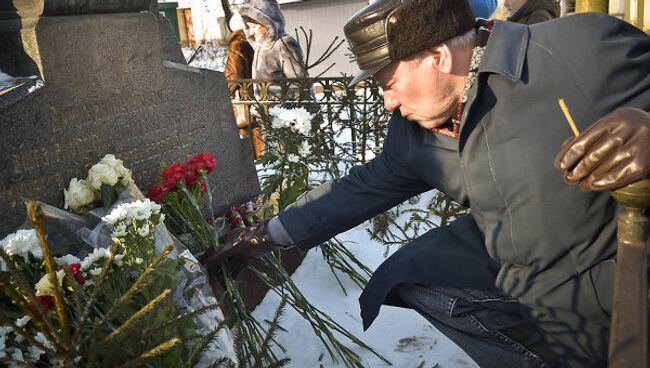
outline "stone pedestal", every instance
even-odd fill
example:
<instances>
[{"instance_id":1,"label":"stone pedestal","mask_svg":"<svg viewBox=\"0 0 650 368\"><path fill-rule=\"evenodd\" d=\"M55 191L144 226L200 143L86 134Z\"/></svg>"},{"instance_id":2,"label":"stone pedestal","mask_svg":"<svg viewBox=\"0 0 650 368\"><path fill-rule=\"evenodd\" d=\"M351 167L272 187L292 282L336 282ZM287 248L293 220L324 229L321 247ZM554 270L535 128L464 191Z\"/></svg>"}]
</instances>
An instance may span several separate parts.
<instances>
[{"instance_id":1,"label":"stone pedestal","mask_svg":"<svg viewBox=\"0 0 650 368\"><path fill-rule=\"evenodd\" d=\"M228 203L240 203L260 192L249 142L240 140L235 124L226 83L222 73L191 68L185 64L170 25L156 14L147 11L129 12L105 12L100 9L96 14L58 15L61 8L41 0L41 9L50 9L50 16L22 17L17 9L13 18L9 9L0 9L0 40L10 40L21 47L5 47L6 43L0 42L0 60L13 60L0 65L21 79L34 75L43 81L42 86L26 83L3 93L14 98L0 107L0 220L0 238L13 230L24 221L23 201L28 198L59 206L63 204L62 191L73 177L84 178L89 167L108 153L113 153L131 169L137 185L144 190L157 181L160 162L185 161L190 154L207 151L217 157L217 168L210 178L216 186L214 206L222 212ZM21 2L32 16L40 12L25 4L39 1L14 0L18 9ZM138 10L143 1L123 0ZM76 0L68 4L95 2ZM66 9L65 14L75 13Z\"/></svg>"}]
</instances>

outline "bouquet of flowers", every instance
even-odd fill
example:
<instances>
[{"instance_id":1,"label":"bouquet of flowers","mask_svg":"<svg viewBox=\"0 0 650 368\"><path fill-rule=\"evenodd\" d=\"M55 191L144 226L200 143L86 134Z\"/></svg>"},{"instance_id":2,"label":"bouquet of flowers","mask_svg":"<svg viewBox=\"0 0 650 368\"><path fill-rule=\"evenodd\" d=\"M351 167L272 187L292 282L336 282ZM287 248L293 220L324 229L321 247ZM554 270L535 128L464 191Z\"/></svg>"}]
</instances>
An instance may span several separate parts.
<instances>
[{"instance_id":1,"label":"bouquet of flowers","mask_svg":"<svg viewBox=\"0 0 650 368\"><path fill-rule=\"evenodd\" d=\"M122 160L118 160L113 154L107 154L99 162L90 168L86 179L81 179L73 178L70 182L68 189L64 191L65 209L69 208L75 212L80 213L86 213L91 209L97 207L99 201L105 207L107 207L116 200L118 190L126 188L134 184L130 170L125 167Z\"/></svg>"},{"instance_id":2,"label":"bouquet of flowers","mask_svg":"<svg viewBox=\"0 0 650 368\"><path fill-rule=\"evenodd\" d=\"M216 165L216 161L213 155L207 152L190 156L186 163L175 162L169 165L162 165L160 176L160 183L153 186L147 191L147 197L161 205L164 213L168 215L166 223L171 232L181 240L195 256L200 256L207 248L219 249L219 233L221 221L217 222L212 204L212 192L207 177L209 173L213 171Z\"/></svg>"},{"instance_id":3,"label":"bouquet of flowers","mask_svg":"<svg viewBox=\"0 0 650 368\"><path fill-rule=\"evenodd\" d=\"M0 257L2 261L0 276L0 288L3 292L0 296L0 362L12 367L27 366L75 366L102 367L151 365L156 366L195 366L201 359L201 352L210 342L211 337L200 335L192 317L215 306L187 312L181 309L173 300L171 286L183 278L183 260L168 258L173 246L167 245L157 257L151 252L143 252L138 248L146 243L151 247L155 246L153 237L142 236L137 247L128 239L117 241L108 248L95 248L82 258L70 253L55 255L48 244L44 227L46 215L39 203L29 202L28 211L33 228L20 230L0 241ZM144 220L156 227L161 219L153 214ZM121 354L114 354L117 348Z\"/></svg>"},{"instance_id":4,"label":"bouquet of flowers","mask_svg":"<svg viewBox=\"0 0 650 368\"><path fill-rule=\"evenodd\" d=\"M312 116L303 108L286 109L275 107L269 109L268 116L263 114L262 118L267 128L265 133L266 145L266 152L258 162L265 167L260 174L260 178L263 184L263 193L267 199L275 195L278 207L282 208L291 203L295 202L299 195L310 189L309 180L309 170L306 159L310 152L311 146L309 142L312 129Z\"/></svg>"},{"instance_id":5,"label":"bouquet of flowers","mask_svg":"<svg viewBox=\"0 0 650 368\"><path fill-rule=\"evenodd\" d=\"M195 258L166 229L160 205L144 198L132 181L130 171L113 155L107 155L97 164L92 166L86 179L73 179L64 194L66 207L85 216L80 216L36 202L30 204L30 221L20 230L0 242L0 337L0 360L10 365L123 366L139 366L145 363L150 366L229 366L237 364L232 338L228 329L223 328L223 315L211 291L206 274ZM113 354L117 348L123 354Z\"/></svg>"}]
</instances>

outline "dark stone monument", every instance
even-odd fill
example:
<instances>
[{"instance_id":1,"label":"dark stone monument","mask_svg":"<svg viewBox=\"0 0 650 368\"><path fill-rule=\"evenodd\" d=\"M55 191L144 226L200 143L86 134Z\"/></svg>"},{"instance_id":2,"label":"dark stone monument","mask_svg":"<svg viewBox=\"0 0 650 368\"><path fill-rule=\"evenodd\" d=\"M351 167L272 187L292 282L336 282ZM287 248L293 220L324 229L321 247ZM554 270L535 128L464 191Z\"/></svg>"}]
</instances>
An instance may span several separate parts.
<instances>
[{"instance_id":1,"label":"dark stone monument","mask_svg":"<svg viewBox=\"0 0 650 368\"><path fill-rule=\"evenodd\" d=\"M160 162L185 161L188 155L205 151L213 153L217 159L217 167L210 180L216 185L214 206L222 212L227 204L247 201L260 191L249 142L240 140L235 125L226 82L222 73L193 68L186 65L170 23L151 10L150 0L5 0L0 6L0 71L14 78L0 86L0 214L0 239L13 230L24 221L23 201L28 197L59 206L63 204L62 191L73 177L84 178L89 167L108 153L113 153L131 169L136 182L144 191L157 180Z\"/></svg>"}]
</instances>

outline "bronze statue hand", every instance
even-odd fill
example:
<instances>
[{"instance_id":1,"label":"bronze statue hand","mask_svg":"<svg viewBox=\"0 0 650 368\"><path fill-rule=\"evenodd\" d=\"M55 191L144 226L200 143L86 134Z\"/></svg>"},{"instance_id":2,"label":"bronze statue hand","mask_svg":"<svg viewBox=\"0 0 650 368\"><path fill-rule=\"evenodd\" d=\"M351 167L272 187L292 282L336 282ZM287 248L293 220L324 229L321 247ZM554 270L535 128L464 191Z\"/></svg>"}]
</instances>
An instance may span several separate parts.
<instances>
[{"instance_id":1,"label":"bronze statue hand","mask_svg":"<svg viewBox=\"0 0 650 368\"><path fill-rule=\"evenodd\" d=\"M580 189L588 191L598 191L616 189L638 180L650 173L650 114L640 109L624 107L614 111L600 119L577 137L566 140L555 160L555 166L564 172L565 182L572 184L579 183Z\"/></svg>"}]
</instances>

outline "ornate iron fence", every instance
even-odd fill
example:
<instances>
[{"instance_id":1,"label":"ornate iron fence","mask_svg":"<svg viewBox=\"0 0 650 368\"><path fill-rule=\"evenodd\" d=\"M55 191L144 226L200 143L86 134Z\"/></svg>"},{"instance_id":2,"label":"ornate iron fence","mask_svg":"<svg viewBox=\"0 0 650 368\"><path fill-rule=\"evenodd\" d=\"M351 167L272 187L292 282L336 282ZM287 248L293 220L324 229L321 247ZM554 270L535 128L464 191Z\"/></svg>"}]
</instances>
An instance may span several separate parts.
<instances>
[{"instance_id":1,"label":"ornate iron fence","mask_svg":"<svg viewBox=\"0 0 650 368\"><path fill-rule=\"evenodd\" d=\"M232 80L228 82L236 86L239 92L232 99L233 105L244 105L248 119L252 122L248 127L259 126L266 128L259 117L261 108L267 113L270 107L278 106L286 108L303 107L314 116L312 122L314 136L318 143L312 147L311 157L320 163L320 169L334 177L339 176L353 165L365 162L373 157L381 147L386 133L387 123L390 116L383 107L383 97L380 89L374 81L367 81L354 86L349 85L351 78L341 77L337 78L320 78L286 79L270 81L263 81L250 79Z\"/></svg>"}]
</instances>

